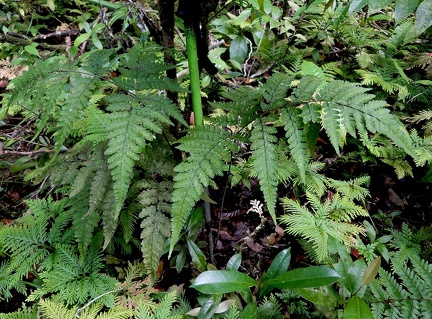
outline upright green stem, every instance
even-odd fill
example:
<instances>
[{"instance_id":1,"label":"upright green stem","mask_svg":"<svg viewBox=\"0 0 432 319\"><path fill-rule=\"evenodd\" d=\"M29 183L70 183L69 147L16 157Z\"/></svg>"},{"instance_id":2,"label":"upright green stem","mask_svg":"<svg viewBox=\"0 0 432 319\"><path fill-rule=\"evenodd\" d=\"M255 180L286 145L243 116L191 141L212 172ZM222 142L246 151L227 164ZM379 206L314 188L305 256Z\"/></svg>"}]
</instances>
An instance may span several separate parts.
<instances>
[{"instance_id":1,"label":"upright green stem","mask_svg":"<svg viewBox=\"0 0 432 319\"><path fill-rule=\"evenodd\" d=\"M200 91L200 74L198 62L197 44L196 37L192 23L185 21L185 26L186 48L188 60L190 79L190 84L192 103L192 107L194 114L194 122L196 127L199 128L203 126L203 114Z\"/></svg>"},{"instance_id":2,"label":"upright green stem","mask_svg":"<svg viewBox=\"0 0 432 319\"><path fill-rule=\"evenodd\" d=\"M192 103L192 107L194 115L194 123L197 128L203 128L203 114L200 90L200 73L198 61L198 56L196 36L195 31L191 22L185 21L185 26L186 48L188 60L190 80L190 84ZM209 201L204 201L204 214L209 244L210 261L214 264L215 263L214 256L214 247L213 238L211 230L211 210ZM205 191L208 196L208 187L205 187Z\"/></svg>"}]
</instances>

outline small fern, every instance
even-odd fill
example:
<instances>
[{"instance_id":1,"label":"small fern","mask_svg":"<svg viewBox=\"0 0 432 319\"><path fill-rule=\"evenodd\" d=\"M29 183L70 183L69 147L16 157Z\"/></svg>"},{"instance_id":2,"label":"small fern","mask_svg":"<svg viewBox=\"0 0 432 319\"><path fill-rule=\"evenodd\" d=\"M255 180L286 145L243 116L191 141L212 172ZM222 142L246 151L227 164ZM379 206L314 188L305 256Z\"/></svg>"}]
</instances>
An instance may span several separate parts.
<instances>
[{"instance_id":1,"label":"small fern","mask_svg":"<svg viewBox=\"0 0 432 319\"><path fill-rule=\"evenodd\" d=\"M314 255L313 257L320 262L324 261L328 256L328 238L332 237L347 246L353 246L355 236L364 233L363 228L354 224L350 223L353 219L359 216L368 216L367 210L353 203L352 201L337 194L327 200L323 203L320 202L319 198L310 193L306 193L311 207L311 210L295 201L288 198L282 198L282 204L287 214L281 216L279 221L287 226L286 231L295 236L299 236L305 239L312 244Z\"/></svg>"},{"instance_id":2,"label":"small fern","mask_svg":"<svg viewBox=\"0 0 432 319\"><path fill-rule=\"evenodd\" d=\"M25 279L30 273L40 278L40 282L27 300L33 301L48 295L55 299L74 304L79 302L83 303L107 291L112 290L116 283L115 279L103 273L104 265L99 247L101 243L100 237L94 238L85 255L80 255L77 251L73 232L69 229L73 213L64 211L65 201L40 200L28 201L31 214L25 216L17 220L15 225L0 228L0 245L2 252L8 255L6 262L2 265L3 271L7 277L0 278L0 286L2 290L3 297L7 299L11 297L11 290L15 289L24 294L26 287ZM113 305L113 296L107 296L100 300L109 305Z\"/></svg>"}]
</instances>

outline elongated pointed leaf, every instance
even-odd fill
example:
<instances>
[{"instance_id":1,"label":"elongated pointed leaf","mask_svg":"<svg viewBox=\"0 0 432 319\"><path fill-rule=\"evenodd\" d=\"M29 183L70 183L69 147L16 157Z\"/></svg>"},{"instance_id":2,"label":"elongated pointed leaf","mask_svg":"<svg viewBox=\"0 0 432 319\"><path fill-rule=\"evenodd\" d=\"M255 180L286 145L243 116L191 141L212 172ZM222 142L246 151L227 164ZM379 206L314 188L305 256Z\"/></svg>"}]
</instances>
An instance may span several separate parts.
<instances>
[{"instance_id":1,"label":"elongated pointed leaf","mask_svg":"<svg viewBox=\"0 0 432 319\"><path fill-rule=\"evenodd\" d=\"M370 263L365 272L362 279L361 286L364 286L373 281L378 273L379 270L381 265L381 257L377 257Z\"/></svg>"},{"instance_id":2,"label":"elongated pointed leaf","mask_svg":"<svg viewBox=\"0 0 432 319\"><path fill-rule=\"evenodd\" d=\"M331 284L338 280L340 276L336 271L326 266L311 266L313 267L302 268L289 271L280 275L273 279L268 280L263 287L265 290L267 285L272 288L286 289L303 288L310 288L323 286Z\"/></svg>"},{"instance_id":3,"label":"elongated pointed leaf","mask_svg":"<svg viewBox=\"0 0 432 319\"><path fill-rule=\"evenodd\" d=\"M242 259L242 255L241 253L237 253L231 257L227 263L226 270L238 270L238 269L240 266Z\"/></svg>"},{"instance_id":4,"label":"elongated pointed leaf","mask_svg":"<svg viewBox=\"0 0 432 319\"><path fill-rule=\"evenodd\" d=\"M263 282L268 279L272 279L286 272L289 266L291 258L290 248L284 250L277 254L270 266L268 270L263 276L261 280Z\"/></svg>"},{"instance_id":5,"label":"elongated pointed leaf","mask_svg":"<svg viewBox=\"0 0 432 319\"><path fill-rule=\"evenodd\" d=\"M261 279L261 283L262 287L260 290L260 297L267 295L274 287L270 285L267 285L268 280L273 279L278 276L286 272L289 266L291 257L290 248L289 248L280 252L275 258L270 266L268 270Z\"/></svg>"},{"instance_id":6,"label":"elongated pointed leaf","mask_svg":"<svg viewBox=\"0 0 432 319\"><path fill-rule=\"evenodd\" d=\"M214 295L209 298L200 309L198 316L199 319L211 319L216 312L220 303L222 295L218 294L219 295Z\"/></svg>"},{"instance_id":7,"label":"elongated pointed leaf","mask_svg":"<svg viewBox=\"0 0 432 319\"><path fill-rule=\"evenodd\" d=\"M374 319L374 317L369 306L368 306L364 300L357 296L352 297L345 307L342 319Z\"/></svg>"},{"instance_id":8,"label":"elongated pointed leaf","mask_svg":"<svg viewBox=\"0 0 432 319\"><path fill-rule=\"evenodd\" d=\"M189 252L190 256L191 254L192 261L197 268L201 270L205 270L206 268L206 260L205 256L200 249L193 241L188 238L187 240L187 244Z\"/></svg>"},{"instance_id":9,"label":"elongated pointed leaf","mask_svg":"<svg viewBox=\"0 0 432 319\"><path fill-rule=\"evenodd\" d=\"M194 288L203 293L210 294L215 294L226 293L243 290L253 286L258 285L256 281L247 275L238 271L230 270L217 270L213 271L208 271L204 272L198 276L194 283L191 287Z\"/></svg>"},{"instance_id":10,"label":"elongated pointed leaf","mask_svg":"<svg viewBox=\"0 0 432 319\"><path fill-rule=\"evenodd\" d=\"M415 30L418 35L422 33L432 25L432 0L423 0L418 7L416 11Z\"/></svg>"},{"instance_id":11,"label":"elongated pointed leaf","mask_svg":"<svg viewBox=\"0 0 432 319\"><path fill-rule=\"evenodd\" d=\"M396 23L399 23L403 21L411 14L415 11L419 4L420 0L408 0L410 1L404 0L396 0L395 13L395 19Z\"/></svg>"}]
</instances>

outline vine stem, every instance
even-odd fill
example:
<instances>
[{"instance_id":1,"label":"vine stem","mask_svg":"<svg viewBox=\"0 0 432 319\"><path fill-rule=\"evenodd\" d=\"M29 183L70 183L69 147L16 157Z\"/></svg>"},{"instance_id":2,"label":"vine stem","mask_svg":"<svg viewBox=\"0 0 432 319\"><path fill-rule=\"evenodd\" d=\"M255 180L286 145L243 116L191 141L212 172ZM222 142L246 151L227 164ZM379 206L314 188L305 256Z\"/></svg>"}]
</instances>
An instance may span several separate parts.
<instances>
[{"instance_id":1,"label":"vine stem","mask_svg":"<svg viewBox=\"0 0 432 319\"><path fill-rule=\"evenodd\" d=\"M201 87L200 82L200 73L198 61L197 40L193 22L189 19L184 19L185 27L186 49L188 61L190 80L190 85L192 105L195 127L199 128L203 128L203 111L200 91ZM211 230L211 212L210 203L204 199L204 217L206 225L208 237L210 261L214 264L214 247L213 236ZM205 187L205 191L208 196L208 187Z\"/></svg>"}]
</instances>

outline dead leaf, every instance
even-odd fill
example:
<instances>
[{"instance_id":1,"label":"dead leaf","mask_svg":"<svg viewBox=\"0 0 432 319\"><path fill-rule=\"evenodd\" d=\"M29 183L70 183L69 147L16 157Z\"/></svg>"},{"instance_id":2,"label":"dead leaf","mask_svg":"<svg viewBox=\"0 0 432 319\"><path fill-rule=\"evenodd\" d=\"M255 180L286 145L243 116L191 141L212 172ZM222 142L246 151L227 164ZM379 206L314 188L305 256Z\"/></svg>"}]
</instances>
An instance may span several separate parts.
<instances>
[{"instance_id":1,"label":"dead leaf","mask_svg":"<svg viewBox=\"0 0 432 319\"><path fill-rule=\"evenodd\" d=\"M256 244L252 238L251 238L247 240L247 246L256 252L261 252L263 248L263 246L257 243Z\"/></svg>"}]
</instances>

